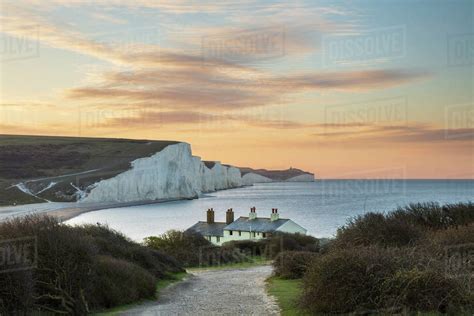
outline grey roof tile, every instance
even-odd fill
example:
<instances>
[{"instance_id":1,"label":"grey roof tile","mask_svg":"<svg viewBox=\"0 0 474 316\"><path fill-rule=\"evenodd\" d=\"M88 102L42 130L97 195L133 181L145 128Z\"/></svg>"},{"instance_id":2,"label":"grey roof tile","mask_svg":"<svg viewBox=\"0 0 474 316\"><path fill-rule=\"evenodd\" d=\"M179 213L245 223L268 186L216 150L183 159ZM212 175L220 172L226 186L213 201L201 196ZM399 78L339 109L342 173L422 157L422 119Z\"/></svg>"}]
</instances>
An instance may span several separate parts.
<instances>
[{"instance_id":1,"label":"grey roof tile","mask_svg":"<svg viewBox=\"0 0 474 316\"><path fill-rule=\"evenodd\" d=\"M195 224L186 230L187 231L191 231L196 232L204 236L223 236L223 230L224 228L227 224L223 222L217 222L210 224L206 222L200 221L199 222Z\"/></svg>"}]
</instances>

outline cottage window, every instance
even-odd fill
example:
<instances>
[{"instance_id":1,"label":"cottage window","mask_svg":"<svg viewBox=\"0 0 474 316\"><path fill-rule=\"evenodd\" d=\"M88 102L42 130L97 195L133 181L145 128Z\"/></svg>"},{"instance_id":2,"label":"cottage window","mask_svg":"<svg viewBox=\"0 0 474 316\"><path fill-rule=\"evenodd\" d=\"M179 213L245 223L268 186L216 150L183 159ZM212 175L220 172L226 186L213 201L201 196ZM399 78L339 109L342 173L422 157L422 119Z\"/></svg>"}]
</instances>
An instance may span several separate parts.
<instances>
[{"instance_id":1,"label":"cottage window","mask_svg":"<svg viewBox=\"0 0 474 316\"><path fill-rule=\"evenodd\" d=\"M231 229L229 232L229 235L233 235L233 231Z\"/></svg>"},{"instance_id":2,"label":"cottage window","mask_svg":"<svg viewBox=\"0 0 474 316\"><path fill-rule=\"evenodd\" d=\"M256 237L256 233L254 232L252 232L252 236L255 237Z\"/></svg>"},{"instance_id":3,"label":"cottage window","mask_svg":"<svg viewBox=\"0 0 474 316\"><path fill-rule=\"evenodd\" d=\"M216 238L217 243L218 242L220 242L220 237L218 235Z\"/></svg>"},{"instance_id":4,"label":"cottage window","mask_svg":"<svg viewBox=\"0 0 474 316\"><path fill-rule=\"evenodd\" d=\"M262 233L262 237L265 238L266 237L266 233Z\"/></svg>"},{"instance_id":5,"label":"cottage window","mask_svg":"<svg viewBox=\"0 0 474 316\"><path fill-rule=\"evenodd\" d=\"M241 236L241 231L238 231L239 236Z\"/></svg>"}]
</instances>

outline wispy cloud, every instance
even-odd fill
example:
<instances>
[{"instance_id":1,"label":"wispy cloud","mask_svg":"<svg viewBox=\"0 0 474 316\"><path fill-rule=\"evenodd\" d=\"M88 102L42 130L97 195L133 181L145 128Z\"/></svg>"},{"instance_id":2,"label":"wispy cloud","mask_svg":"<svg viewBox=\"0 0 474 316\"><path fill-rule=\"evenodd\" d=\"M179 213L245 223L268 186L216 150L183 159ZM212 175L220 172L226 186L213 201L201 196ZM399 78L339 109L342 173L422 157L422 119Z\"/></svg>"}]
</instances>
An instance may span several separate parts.
<instances>
[{"instance_id":1,"label":"wispy cloud","mask_svg":"<svg viewBox=\"0 0 474 316\"><path fill-rule=\"evenodd\" d=\"M203 66L190 69L135 70L128 72L107 73L104 77L104 82L100 85L85 87L73 88L66 92L66 96L71 99L97 101L107 98L107 100L125 100L136 103L150 102L159 103L161 108L169 108L192 109L196 107L207 109L235 110L241 108L254 107L272 105L280 101L284 96L307 92L332 90L345 91L380 89L392 87L429 77L426 73L412 71L392 70L374 70L351 72L301 74L282 76L277 76L259 73L249 68L243 70L245 74L254 72L259 75L236 77L235 72L230 75L213 67Z\"/></svg>"},{"instance_id":2,"label":"wispy cloud","mask_svg":"<svg viewBox=\"0 0 474 316\"><path fill-rule=\"evenodd\" d=\"M330 141L363 141L366 143L375 142L392 143L436 143L447 142L451 143L456 142L474 142L474 128L455 128L447 130L432 124L410 122L403 125L390 125L368 124L357 126L346 126L345 124L339 125L339 129L313 133L314 136Z\"/></svg>"}]
</instances>

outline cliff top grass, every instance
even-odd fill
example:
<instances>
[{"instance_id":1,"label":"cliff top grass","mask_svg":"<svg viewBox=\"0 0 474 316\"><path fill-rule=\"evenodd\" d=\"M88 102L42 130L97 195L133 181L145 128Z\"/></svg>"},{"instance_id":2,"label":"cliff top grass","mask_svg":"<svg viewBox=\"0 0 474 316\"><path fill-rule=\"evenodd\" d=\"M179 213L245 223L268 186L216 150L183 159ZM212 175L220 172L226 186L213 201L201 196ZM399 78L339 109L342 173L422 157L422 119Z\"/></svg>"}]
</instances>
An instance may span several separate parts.
<instances>
[{"instance_id":1,"label":"cliff top grass","mask_svg":"<svg viewBox=\"0 0 474 316\"><path fill-rule=\"evenodd\" d=\"M0 135L0 205L22 204L43 202L47 199L53 201L70 201L75 199L73 195L76 191L71 183L82 189L99 180L110 178L130 168L130 162L136 159L150 156L163 150L166 146L179 143L175 141L162 141L118 139L44 136ZM25 181L31 190L38 192L45 188L52 182L57 182L53 189L47 190L35 197L27 194L12 185Z\"/></svg>"}]
</instances>

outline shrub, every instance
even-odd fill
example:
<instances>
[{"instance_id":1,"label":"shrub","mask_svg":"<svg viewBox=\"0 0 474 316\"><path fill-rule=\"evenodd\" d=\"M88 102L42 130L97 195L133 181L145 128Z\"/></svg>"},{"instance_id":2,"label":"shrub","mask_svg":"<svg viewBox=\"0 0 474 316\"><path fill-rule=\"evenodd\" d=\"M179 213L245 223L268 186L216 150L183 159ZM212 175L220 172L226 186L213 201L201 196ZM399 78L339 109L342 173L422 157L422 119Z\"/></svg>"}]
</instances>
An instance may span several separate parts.
<instances>
[{"instance_id":1,"label":"shrub","mask_svg":"<svg viewBox=\"0 0 474 316\"><path fill-rule=\"evenodd\" d=\"M180 262L185 266L196 266L200 264L200 249L212 248L212 244L202 236L196 233L179 231L175 230L171 230L159 236L152 236L144 239L144 244L150 248L164 252L171 256L176 260Z\"/></svg>"},{"instance_id":2,"label":"shrub","mask_svg":"<svg viewBox=\"0 0 474 316\"><path fill-rule=\"evenodd\" d=\"M470 243L474 244L474 224L460 227L452 227L448 229L431 232L427 235L427 239L434 243L435 243L441 246L446 246L466 244Z\"/></svg>"},{"instance_id":3,"label":"shrub","mask_svg":"<svg viewBox=\"0 0 474 316\"><path fill-rule=\"evenodd\" d=\"M281 251L304 251L319 252L319 240L316 238L308 235L285 233L278 232L265 239L255 240L251 240L233 241L223 244L228 247L233 247L238 249L247 255L258 256L262 256L271 259L275 258Z\"/></svg>"},{"instance_id":4,"label":"shrub","mask_svg":"<svg viewBox=\"0 0 474 316\"><path fill-rule=\"evenodd\" d=\"M417 241L422 235L419 229L412 224L397 218L389 217L383 214L375 213L367 213L350 220L348 223L337 231L337 237L333 244L334 246L339 247L367 246L371 245L392 246L403 246L411 244Z\"/></svg>"},{"instance_id":5,"label":"shrub","mask_svg":"<svg viewBox=\"0 0 474 316\"><path fill-rule=\"evenodd\" d=\"M448 278L443 274L433 270L420 270L415 268L410 270L400 270L390 277L386 279L382 285L383 289L382 297L386 306L397 307L414 311L435 311L446 312L450 306L457 306L468 303L467 293L463 289L460 284L453 279Z\"/></svg>"},{"instance_id":6,"label":"shrub","mask_svg":"<svg viewBox=\"0 0 474 316\"><path fill-rule=\"evenodd\" d=\"M26 310L34 305L36 309L59 313L73 313L82 314L88 312L88 305L84 295L91 289L91 272L97 250L87 237L82 235L70 227L59 224L56 220L46 217L33 216L13 219L0 224L0 235L2 239L19 238L26 236L36 236L38 253L37 268L32 271L16 271L12 272L19 279L29 284L29 288ZM5 275L0 275L0 287L6 291L16 293L20 292L19 288L23 288L23 284L7 282Z\"/></svg>"},{"instance_id":7,"label":"shrub","mask_svg":"<svg viewBox=\"0 0 474 316\"><path fill-rule=\"evenodd\" d=\"M90 299L93 306L109 308L114 306L126 304L136 301L140 299L153 297L156 290L156 279L149 272L135 264L120 259L116 259L109 256L100 256L97 261L95 270L96 276L94 287L90 294Z\"/></svg>"},{"instance_id":8,"label":"shrub","mask_svg":"<svg viewBox=\"0 0 474 316\"><path fill-rule=\"evenodd\" d=\"M438 203L424 203L410 204L391 213L390 216L424 229L430 229L435 230L458 226L467 225L474 222L474 203L469 202L467 203L447 204L441 207Z\"/></svg>"},{"instance_id":9,"label":"shrub","mask_svg":"<svg viewBox=\"0 0 474 316\"><path fill-rule=\"evenodd\" d=\"M294 279L301 278L306 271L311 262L318 254L314 252L302 251L285 251L279 253L276 257L273 262L274 271L275 275L283 278L290 279Z\"/></svg>"},{"instance_id":10,"label":"shrub","mask_svg":"<svg viewBox=\"0 0 474 316\"><path fill-rule=\"evenodd\" d=\"M248 256L265 256L267 251L267 240L235 240L237 241L232 241L224 243L223 247L230 249L237 249L244 254Z\"/></svg>"},{"instance_id":11,"label":"shrub","mask_svg":"<svg viewBox=\"0 0 474 316\"><path fill-rule=\"evenodd\" d=\"M145 247L137 243L132 241L119 232L102 225L98 224L96 225L85 225L74 228L78 230L84 235L90 237L92 241L97 248L100 254L107 255L125 260L133 263L145 269L151 273L156 277L163 278L172 273L185 271L181 268L181 264L169 255L159 251Z\"/></svg>"},{"instance_id":12,"label":"shrub","mask_svg":"<svg viewBox=\"0 0 474 316\"><path fill-rule=\"evenodd\" d=\"M273 235L268 239L269 245L275 249L279 250L276 254L281 251L302 251L319 252L319 240L313 236L300 234L296 233L295 234L278 232Z\"/></svg>"},{"instance_id":13,"label":"shrub","mask_svg":"<svg viewBox=\"0 0 474 316\"><path fill-rule=\"evenodd\" d=\"M37 267L33 269L0 274L0 314L8 315L14 313L30 314L35 311L59 314L87 314L91 308L103 308L142 298L150 297L150 293L154 293L155 277L163 278L171 272L183 271L180 265L173 259L161 253L132 242L117 232L106 227L89 225L78 227L73 227L60 223L55 219L45 216L34 215L8 220L0 223L0 239L9 239L35 235L37 242Z\"/></svg>"},{"instance_id":14,"label":"shrub","mask_svg":"<svg viewBox=\"0 0 474 316\"><path fill-rule=\"evenodd\" d=\"M444 273L442 261L433 260L418 248L398 248L360 247L347 249L335 249L328 253L314 259L303 279L303 294L302 301L312 312L335 313L362 312L396 312L403 308L423 311L444 310L450 306L466 300L467 294L456 280L448 278Z\"/></svg>"},{"instance_id":15,"label":"shrub","mask_svg":"<svg viewBox=\"0 0 474 316\"><path fill-rule=\"evenodd\" d=\"M378 308L380 303L381 284L387 277L395 272L396 267L391 257L386 256L375 248L353 248L349 249L336 250L313 260L303 279L303 304L307 306L312 312L335 313L343 313L352 312L358 310L365 310Z\"/></svg>"},{"instance_id":16,"label":"shrub","mask_svg":"<svg viewBox=\"0 0 474 316\"><path fill-rule=\"evenodd\" d=\"M171 256L186 267L201 266L210 266L223 264L233 262L241 262L246 260L245 255L236 248L229 246L223 247L215 246L201 235L197 233L172 230L158 236L147 237L144 241L145 245L153 249L161 251Z\"/></svg>"}]
</instances>

